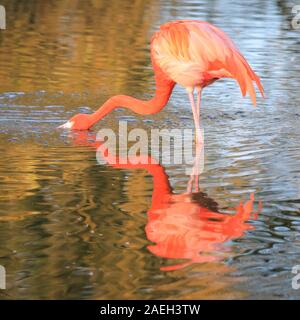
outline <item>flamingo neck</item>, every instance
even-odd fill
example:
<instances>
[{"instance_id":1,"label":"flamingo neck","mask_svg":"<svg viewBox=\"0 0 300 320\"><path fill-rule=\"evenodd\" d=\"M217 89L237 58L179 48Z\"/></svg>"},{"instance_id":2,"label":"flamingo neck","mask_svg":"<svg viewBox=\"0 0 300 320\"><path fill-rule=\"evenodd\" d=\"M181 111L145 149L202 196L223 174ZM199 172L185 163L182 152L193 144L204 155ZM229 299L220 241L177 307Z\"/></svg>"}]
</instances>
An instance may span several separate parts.
<instances>
[{"instance_id":1,"label":"flamingo neck","mask_svg":"<svg viewBox=\"0 0 300 320\"><path fill-rule=\"evenodd\" d=\"M175 82L169 79L164 75L160 69L155 68L156 82L156 87L155 96L151 99L147 101L140 100L130 96L122 95L117 95L110 98L94 113L91 115L90 119L91 123L90 126L92 126L97 122L104 117L113 110L120 107L128 109L136 113L143 115L153 114L159 112L167 103L169 99L173 89L175 85Z\"/></svg>"}]
</instances>

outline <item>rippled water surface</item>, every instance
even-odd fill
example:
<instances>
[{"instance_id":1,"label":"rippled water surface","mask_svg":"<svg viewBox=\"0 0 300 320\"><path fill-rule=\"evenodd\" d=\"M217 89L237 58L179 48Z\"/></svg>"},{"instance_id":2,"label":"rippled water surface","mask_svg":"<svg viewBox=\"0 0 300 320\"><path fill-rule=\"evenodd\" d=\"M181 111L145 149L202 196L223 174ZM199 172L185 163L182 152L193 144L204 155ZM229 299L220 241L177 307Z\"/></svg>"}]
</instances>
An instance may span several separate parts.
<instances>
[{"instance_id":1,"label":"rippled water surface","mask_svg":"<svg viewBox=\"0 0 300 320\"><path fill-rule=\"evenodd\" d=\"M168 298L196 299L201 298L300 298L300 291L291 289L292 267L300 263L300 103L299 88L300 66L300 30L291 29L291 8L288 1L252 1L251 6L242 1L162 1L154 0L119 1L93 0L31 1L3 0L7 16L7 30L0 30L0 261L7 271L7 291L0 290L0 298L74 298L78 299L133 298L147 299ZM148 131L152 128L194 128L186 92L178 86L166 108L158 114L144 117L125 111L114 111L89 133L73 134L56 130L57 126L77 112L92 112L110 96L121 93L147 99L153 94L154 84L149 52L149 38L162 22L182 18L207 20L224 29L233 39L262 79L267 98L258 100L258 108L252 108L250 98L243 99L235 82L227 79L218 82L203 91L202 124L205 134L205 168L199 179L200 191L193 194L185 194L189 179L184 165L171 165L128 168L97 164L95 134L102 127L118 130L118 120L127 120L129 129L139 127Z\"/></svg>"}]
</instances>

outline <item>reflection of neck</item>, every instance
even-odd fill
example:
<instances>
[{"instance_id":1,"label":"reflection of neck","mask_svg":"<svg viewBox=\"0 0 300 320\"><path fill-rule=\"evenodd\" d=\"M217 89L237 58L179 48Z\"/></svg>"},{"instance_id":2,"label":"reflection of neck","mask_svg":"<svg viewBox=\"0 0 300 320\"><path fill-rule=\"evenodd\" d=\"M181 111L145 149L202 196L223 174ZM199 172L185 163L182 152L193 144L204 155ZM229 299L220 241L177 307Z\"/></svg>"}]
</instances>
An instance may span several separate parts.
<instances>
[{"instance_id":1,"label":"reflection of neck","mask_svg":"<svg viewBox=\"0 0 300 320\"><path fill-rule=\"evenodd\" d=\"M155 160L150 156L146 156L142 155L138 156L131 156L126 159L120 156L116 156L109 151L106 144L95 140L95 137L93 138L94 142L91 141L91 137L87 135L87 133L83 131L76 135L73 142L77 144L91 146L97 149L97 152L101 152L102 157L107 163L109 165L115 168L134 169L143 169L147 171L153 178L153 186L152 203L152 207L155 208L162 207L163 203L166 203L169 195L171 195L172 191L169 183L169 179L163 167Z\"/></svg>"},{"instance_id":2,"label":"reflection of neck","mask_svg":"<svg viewBox=\"0 0 300 320\"><path fill-rule=\"evenodd\" d=\"M144 115L157 113L166 105L168 101L173 89L175 84L172 80L168 79L160 69L155 64L154 67L156 84L156 88L155 95L151 100L145 101L134 98L130 96L122 95L117 95L112 97L105 102L96 112L91 115L91 126L93 125L113 110L119 107L127 108L136 113Z\"/></svg>"},{"instance_id":3,"label":"reflection of neck","mask_svg":"<svg viewBox=\"0 0 300 320\"><path fill-rule=\"evenodd\" d=\"M165 204L168 197L172 192L169 182L169 179L164 169L160 164L156 163L152 157L148 156L132 156L126 159L126 161L120 157L117 157L113 155L110 155L108 149L104 155L105 149L103 155L108 163L110 165L115 168L140 169L145 169L153 178L152 208L161 208L164 202Z\"/></svg>"},{"instance_id":4,"label":"reflection of neck","mask_svg":"<svg viewBox=\"0 0 300 320\"><path fill-rule=\"evenodd\" d=\"M152 209L168 207L170 198L172 194L172 189L169 182L169 178L164 169L155 159L148 155L132 155L126 158L112 154L105 143L98 141L97 142L95 137L92 139L86 132L82 131L75 137L73 141L78 144L92 146L98 150L96 151L101 153L102 157L107 163L109 165L115 168L134 169L145 169L153 178ZM198 159L202 149L201 147L197 146L196 150L196 154L191 177L195 178L198 170L194 168L199 166ZM182 196L186 197L187 193ZM191 190L188 194L193 192ZM90 141L94 140L94 142Z\"/></svg>"}]
</instances>

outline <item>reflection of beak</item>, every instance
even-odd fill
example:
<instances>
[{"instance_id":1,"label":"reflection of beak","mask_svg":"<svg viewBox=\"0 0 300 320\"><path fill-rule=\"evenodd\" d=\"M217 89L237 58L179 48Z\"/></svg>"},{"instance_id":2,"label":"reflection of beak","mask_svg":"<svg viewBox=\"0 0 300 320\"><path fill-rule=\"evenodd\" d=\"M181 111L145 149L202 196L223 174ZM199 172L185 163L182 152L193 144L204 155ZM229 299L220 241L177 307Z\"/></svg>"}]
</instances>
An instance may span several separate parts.
<instances>
[{"instance_id":1,"label":"reflection of beak","mask_svg":"<svg viewBox=\"0 0 300 320\"><path fill-rule=\"evenodd\" d=\"M67 121L66 123L58 127L58 128L63 129L71 129L74 123L73 121Z\"/></svg>"}]
</instances>

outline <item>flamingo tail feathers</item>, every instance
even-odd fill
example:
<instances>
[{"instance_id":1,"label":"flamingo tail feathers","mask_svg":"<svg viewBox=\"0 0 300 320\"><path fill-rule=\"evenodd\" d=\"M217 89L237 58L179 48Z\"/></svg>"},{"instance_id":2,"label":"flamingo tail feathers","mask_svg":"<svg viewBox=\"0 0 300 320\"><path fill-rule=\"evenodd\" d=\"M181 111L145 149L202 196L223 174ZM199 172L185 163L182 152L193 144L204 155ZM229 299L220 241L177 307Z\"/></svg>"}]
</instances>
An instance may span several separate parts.
<instances>
[{"instance_id":1,"label":"flamingo tail feathers","mask_svg":"<svg viewBox=\"0 0 300 320\"><path fill-rule=\"evenodd\" d=\"M263 86L262 85L260 79L251 68L250 66L244 57L240 54L238 54L235 58L236 71L235 74L233 74L239 85L243 96L245 96L247 92L248 93L252 101L254 106L256 106L256 97L255 90L253 82L255 82L263 98L264 96L265 98Z\"/></svg>"}]
</instances>

